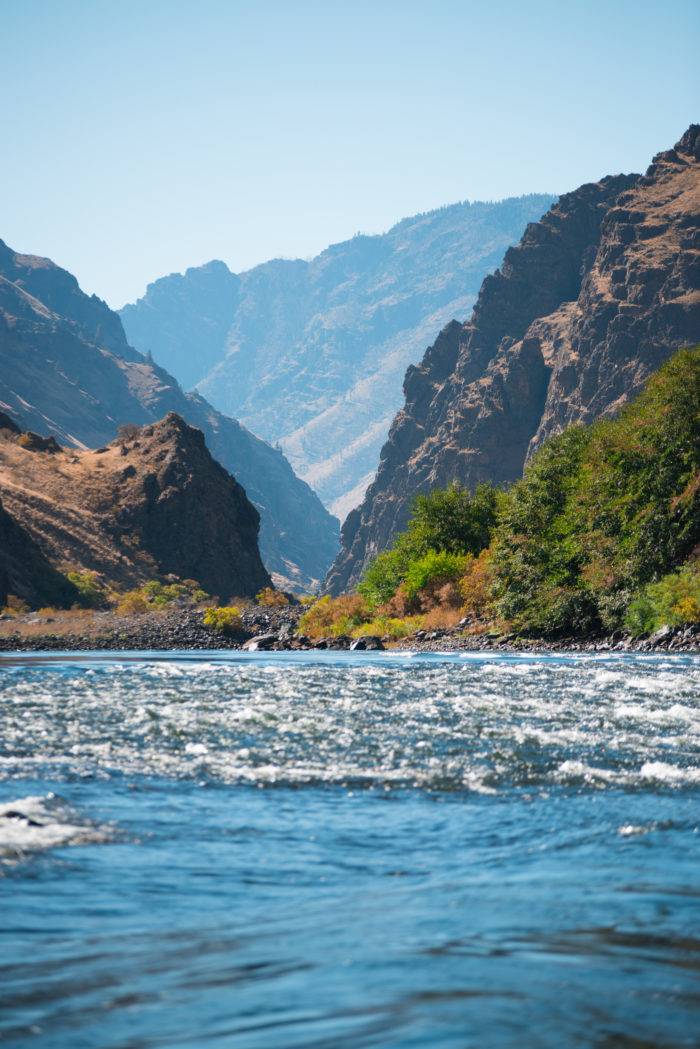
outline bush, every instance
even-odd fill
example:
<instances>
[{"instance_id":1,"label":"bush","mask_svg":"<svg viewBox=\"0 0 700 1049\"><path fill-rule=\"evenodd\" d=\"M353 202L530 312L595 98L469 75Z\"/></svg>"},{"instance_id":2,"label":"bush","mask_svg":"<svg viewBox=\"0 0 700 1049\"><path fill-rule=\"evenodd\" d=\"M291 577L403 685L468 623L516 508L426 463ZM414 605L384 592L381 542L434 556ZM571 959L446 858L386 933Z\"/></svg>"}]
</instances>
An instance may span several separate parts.
<instances>
[{"instance_id":1,"label":"bush","mask_svg":"<svg viewBox=\"0 0 700 1049\"><path fill-rule=\"evenodd\" d=\"M411 560L411 555L420 557L420 553L406 549L409 545L406 533L398 537L392 550L381 553L368 566L358 587L358 592L364 599L369 607L374 609L389 602L402 583Z\"/></svg>"},{"instance_id":2,"label":"bush","mask_svg":"<svg viewBox=\"0 0 700 1049\"><path fill-rule=\"evenodd\" d=\"M417 496L413 505L411 518L405 531L397 536L391 549L378 555L367 568L357 589L372 609L376 609L390 601L407 577L411 567L432 552L446 553L455 556L476 555L489 544L499 510L507 499L506 495L489 485L479 485L473 495L458 485L454 484L445 489L436 489L430 493ZM415 587L411 583L410 588L415 596Z\"/></svg>"},{"instance_id":3,"label":"bush","mask_svg":"<svg viewBox=\"0 0 700 1049\"><path fill-rule=\"evenodd\" d=\"M206 600L210 600L210 596L203 590L195 580L187 580L166 584L153 580L146 583L141 589L142 594L149 603L156 607L166 607L176 602L181 601L198 604Z\"/></svg>"},{"instance_id":4,"label":"bush","mask_svg":"<svg viewBox=\"0 0 700 1049\"><path fill-rule=\"evenodd\" d=\"M467 564L467 556L453 553L445 550L429 550L424 556L414 561L408 566L403 585L407 597L410 602L422 594L428 598L428 603L436 604L435 595L437 590L446 584L459 580L466 570Z\"/></svg>"},{"instance_id":5,"label":"bush","mask_svg":"<svg viewBox=\"0 0 700 1049\"><path fill-rule=\"evenodd\" d=\"M256 594L256 601L259 606L272 608L279 607L285 607L289 605L289 600L283 592L274 589L270 587L266 587Z\"/></svg>"},{"instance_id":6,"label":"bush","mask_svg":"<svg viewBox=\"0 0 700 1049\"><path fill-rule=\"evenodd\" d=\"M311 637L340 636L352 634L355 628L371 619L371 612L363 597L359 593L332 598L327 595L317 600L302 616L299 622L299 632Z\"/></svg>"},{"instance_id":7,"label":"bush","mask_svg":"<svg viewBox=\"0 0 700 1049\"><path fill-rule=\"evenodd\" d=\"M492 549L488 548L480 553L478 557L472 557L467 560L465 571L460 581L459 586L462 599L462 615L469 618L474 622L485 624L493 619L494 614L493 591L495 576Z\"/></svg>"},{"instance_id":8,"label":"bush","mask_svg":"<svg viewBox=\"0 0 700 1049\"><path fill-rule=\"evenodd\" d=\"M423 620L419 616L400 618L381 615L352 629L352 637L373 636L390 637L396 640L406 637L421 628Z\"/></svg>"},{"instance_id":9,"label":"bush","mask_svg":"<svg viewBox=\"0 0 700 1049\"><path fill-rule=\"evenodd\" d=\"M700 564L697 562L683 566L678 572L669 573L656 583L650 584L630 603L625 620L625 627L635 636L652 632L664 625L675 626L700 623Z\"/></svg>"},{"instance_id":10,"label":"bush","mask_svg":"<svg viewBox=\"0 0 700 1049\"><path fill-rule=\"evenodd\" d=\"M237 606L217 607L212 606L205 610L203 618L203 625L217 632L227 634L231 634L241 632L243 625L240 610Z\"/></svg>"},{"instance_id":11,"label":"bush","mask_svg":"<svg viewBox=\"0 0 700 1049\"><path fill-rule=\"evenodd\" d=\"M422 537L425 548L456 554L476 554L489 545L497 519L498 509L505 496L490 484L479 484L473 494L455 482L445 489L436 489L428 494L418 495L414 502L409 530Z\"/></svg>"},{"instance_id":12,"label":"bush","mask_svg":"<svg viewBox=\"0 0 700 1049\"><path fill-rule=\"evenodd\" d=\"M65 576L76 589L78 597L77 604L84 608L104 608L108 602L108 594L106 589L100 581L97 573L93 571L68 571Z\"/></svg>"},{"instance_id":13,"label":"bush","mask_svg":"<svg viewBox=\"0 0 700 1049\"><path fill-rule=\"evenodd\" d=\"M125 594L118 603L116 611L120 615L138 615L143 614L149 611L151 606L141 590L135 590Z\"/></svg>"}]
</instances>

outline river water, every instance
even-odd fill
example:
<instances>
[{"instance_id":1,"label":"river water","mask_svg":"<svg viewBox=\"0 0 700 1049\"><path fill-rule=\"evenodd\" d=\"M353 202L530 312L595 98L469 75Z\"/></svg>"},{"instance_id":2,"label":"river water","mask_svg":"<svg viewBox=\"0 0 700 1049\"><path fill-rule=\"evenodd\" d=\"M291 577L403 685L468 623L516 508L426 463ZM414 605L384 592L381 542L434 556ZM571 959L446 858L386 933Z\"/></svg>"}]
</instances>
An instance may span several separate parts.
<instances>
[{"instance_id":1,"label":"river water","mask_svg":"<svg viewBox=\"0 0 700 1049\"><path fill-rule=\"evenodd\" d=\"M0 1045L58 1049L354 1049L369 1047L666 1049L700 1045L700 658L677 656L394 655L386 653L184 653L6 656L0 659Z\"/></svg>"}]
</instances>

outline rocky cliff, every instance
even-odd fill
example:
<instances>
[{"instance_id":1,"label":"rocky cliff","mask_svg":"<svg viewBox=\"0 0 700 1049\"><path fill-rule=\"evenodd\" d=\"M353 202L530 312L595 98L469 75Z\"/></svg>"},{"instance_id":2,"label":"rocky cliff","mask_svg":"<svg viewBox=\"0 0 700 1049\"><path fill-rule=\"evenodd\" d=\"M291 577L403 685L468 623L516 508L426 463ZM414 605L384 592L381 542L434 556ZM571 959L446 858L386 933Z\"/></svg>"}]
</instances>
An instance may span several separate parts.
<instances>
[{"instance_id":1,"label":"rocky cliff","mask_svg":"<svg viewBox=\"0 0 700 1049\"><path fill-rule=\"evenodd\" d=\"M373 475L390 422L401 403L401 382L407 366L418 361L434 332L450 319L467 317L484 276L498 265L506 248L518 240L528 221L539 218L553 200L552 196L534 195L495 203L462 203L403 220L382 236L360 236L332 246L312 260L272 260L238 276L216 261L151 283L142 299L120 311L129 340L139 349L148 350L186 386L195 385L219 409L238 418L268 441L279 442L297 472L314 487L328 507L340 517L359 502Z\"/></svg>"},{"instance_id":2,"label":"rocky cliff","mask_svg":"<svg viewBox=\"0 0 700 1049\"><path fill-rule=\"evenodd\" d=\"M74 277L46 259L17 254L0 241L0 409L7 412L25 429L55 436L61 443L83 448L100 445L113 439L120 423L151 424L173 410L202 431L214 456L242 485L261 513L260 546L266 565L284 584L304 589L323 576L337 550L338 525L306 483L297 478L285 456L248 431L235 420L220 414L197 394L185 394L173 377L128 345L118 316L96 297L83 295Z\"/></svg>"},{"instance_id":3,"label":"rocky cliff","mask_svg":"<svg viewBox=\"0 0 700 1049\"><path fill-rule=\"evenodd\" d=\"M259 516L240 485L211 457L201 433L172 412L158 423L128 429L128 434L97 450L63 449L52 439L0 428L0 490L3 508L0 517L0 536L5 539L0 556L0 587L33 603L66 603L57 592L63 571L96 571L105 583L124 589L173 574L183 579L195 579L209 594L250 596L271 582L257 550Z\"/></svg>"},{"instance_id":4,"label":"rocky cliff","mask_svg":"<svg viewBox=\"0 0 700 1049\"><path fill-rule=\"evenodd\" d=\"M483 480L507 485L521 475L526 458L543 439L570 424L616 411L677 348L700 340L700 127L694 124L674 148L657 156L645 176L612 176L563 196L539 222L529 226L518 246L507 251L501 269L485 279L469 323L445 327L418 367L409 368L404 382L405 404L395 419L382 452L378 473L361 506L347 517L342 533L342 549L327 579L327 589L336 593L355 585L368 561L389 544L394 533L405 525L414 494L455 480L471 488Z\"/></svg>"}]
</instances>

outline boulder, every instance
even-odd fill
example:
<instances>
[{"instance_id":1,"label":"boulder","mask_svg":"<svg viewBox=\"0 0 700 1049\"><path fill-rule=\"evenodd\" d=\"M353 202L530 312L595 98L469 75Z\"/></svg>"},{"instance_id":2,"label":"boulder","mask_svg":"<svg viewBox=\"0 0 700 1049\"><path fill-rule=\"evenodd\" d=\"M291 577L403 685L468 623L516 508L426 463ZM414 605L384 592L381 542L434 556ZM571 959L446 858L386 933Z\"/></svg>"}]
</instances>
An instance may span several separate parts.
<instances>
[{"instance_id":1,"label":"boulder","mask_svg":"<svg viewBox=\"0 0 700 1049\"><path fill-rule=\"evenodd\" d=\"M358 638L352 641L350 645L350 650L355 651L363 651L367 650L380 651L384 650L384 645L380 637L374 636L367 636Z\"/></svg>"},{"instance_id":2,"label":"boulder","mask_svg":"<svg viewBox=\"0 0 700 1049\"><path fill-rule=\"evenodd\" d=\"M248 640L243 644L242 649L249 651L267 651L273 649L275 645L279 643L280 639L278 635L274 634L262 634Z\"/></svg>"}]
</instances>

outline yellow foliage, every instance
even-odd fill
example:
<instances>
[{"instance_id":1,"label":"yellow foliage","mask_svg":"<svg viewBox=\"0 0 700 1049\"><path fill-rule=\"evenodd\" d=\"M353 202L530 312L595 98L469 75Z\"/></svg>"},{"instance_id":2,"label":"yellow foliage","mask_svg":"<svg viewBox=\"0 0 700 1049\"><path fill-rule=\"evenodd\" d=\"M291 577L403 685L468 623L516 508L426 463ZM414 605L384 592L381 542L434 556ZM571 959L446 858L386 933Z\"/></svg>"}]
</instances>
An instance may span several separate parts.
<instances>
[{"instance_id":1,"label":"yellow foliage","mask_svg":"<svg viewBox=\"0 0 700 1049\"><path fill-rule=\"evenodd\" d=\"M372 620L357 627L352 630L352 637L370 636L389 637L397 640L410 635L422 628L424 617L420 616L412 616L401 618L380 615Z\"/></svg>"},{"instance_id":2,"label":"yellow foliage","mask_svg":"<svg viewBox=\"0 0 700 1049\"><path fill-rule=\"evenodd\" d=\"M264 607L284 607L289 604L289 600L283 592L274 589L270 587L266 587L256 594L256 598L257 604Z\"/></svg>"},{"instance_id":3,"label":"yellow foliage","mask_svg":"<svg viewBox=\"0 0 700 1049\"><path fill-rule=\"evenodd\" d=\"M116 610L118 615L138 615L143 614L149 611L151 606L146 598L140 590L135 590L126 593L119 602Z\"/></svg>"},{"instance_id":4,"label":"yellow foliage","mask_svg":"<svg viewBox=\"0 0 700 1049\"><path fill-rule=\"evenodd\" d=\"M299 622L299 632L312 637L351 635L354 629L370 619L371 614L363 598L355 593L334 598L327 596L320 598L304 613Z\"/></svg>"},{"instance_id":5,"label":"yellow foliage","mask_svg":"<svg viewBox=\"0 0 700 1049\"><path fill-rule=\"evenodd\" d=\"M210 607L205 610L203 618L203 625L218 632L226 634L235 633L241 630L243 625L241 617L240 610L237 606L227 606L223 607Z\"/></svg>"},{"instance_id":6,"label":"yellow foliage","mask_svg":"<svg viewBox=\"0 0 700 1049\"><path fill-rule=\"evenodd\" d=\"M680 623L695 623L700 622L700 602L693 596L688 595L679 599L672 607L672 611Z\"/></svg>"}]
</instances>

